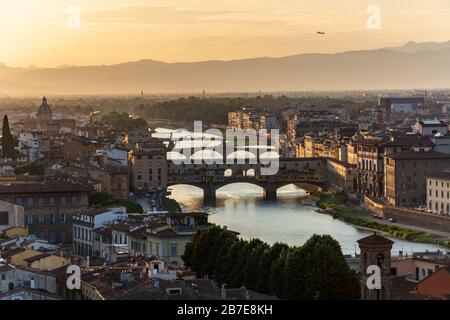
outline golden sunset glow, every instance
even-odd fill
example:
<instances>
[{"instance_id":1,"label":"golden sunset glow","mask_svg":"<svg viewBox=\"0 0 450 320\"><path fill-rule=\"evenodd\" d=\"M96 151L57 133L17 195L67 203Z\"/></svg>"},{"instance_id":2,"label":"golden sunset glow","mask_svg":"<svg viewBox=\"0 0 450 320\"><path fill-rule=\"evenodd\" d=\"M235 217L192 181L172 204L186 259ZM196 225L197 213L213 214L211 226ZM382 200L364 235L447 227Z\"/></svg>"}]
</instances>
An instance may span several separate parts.
<instances>
[{"instance_id":1,"label":"golden sunset glow","mask_svg":"<svg viewBox=\"0 0 450 320\"><path fill-rule=\"evenodd\" d=\"M294 0L247 0L243 1L165 0L15 0L1 0L0 5L0 62L13 66L42 66L110 64L143 59L152 59L170 62L221 59L225 60L261 56L282 56L300 53L315 52L331 53L355 49L359 50L401 45L409 41L447 41L450 37L450 0L320 0L316 1ZM381 30L369 30L366 23L368 18L367 8L375 3L381 9ZM67 29L67 8L74 5L81 8L80 29ZM325 31L325 35L318 35L315 31Z\"/></svg>"}]
</instances>

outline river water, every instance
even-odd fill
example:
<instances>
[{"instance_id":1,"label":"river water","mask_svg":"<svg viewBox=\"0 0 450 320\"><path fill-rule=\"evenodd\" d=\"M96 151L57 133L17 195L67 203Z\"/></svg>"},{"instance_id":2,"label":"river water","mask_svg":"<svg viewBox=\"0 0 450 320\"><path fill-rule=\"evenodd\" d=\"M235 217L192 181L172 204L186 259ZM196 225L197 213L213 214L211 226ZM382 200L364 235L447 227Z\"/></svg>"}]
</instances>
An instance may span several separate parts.
<instances>
[{"instance_id":1,"label":"river water","mask_svg":"<svg viewBox=\"0 0 450 320\"><path fill-rule=\"evenodd\" d=\"M359 252L356 241L370 234L370 232L317 212L313 202L307 200L305 191L293 185L279 189L277 202L263 200L263 189L253 185L242 183L238 183L223 187L217 191L217 202L215 207L203 207L202 190L191 186L182 185L171 187L172 193L171 197L181 204L184 211L206 210L210 214L209 221L222 226L226 226L231 230L239 232L244 239L258 238L268 243L282 242L292 245L301 245L314 234L329 234L340 243L343 253L351 255ZM397 255L400 250L408 253L421 251L443 249L433 245L414 243L402 240L392 239L395 243L391 254Z\"/></svg>"}]
</instances>

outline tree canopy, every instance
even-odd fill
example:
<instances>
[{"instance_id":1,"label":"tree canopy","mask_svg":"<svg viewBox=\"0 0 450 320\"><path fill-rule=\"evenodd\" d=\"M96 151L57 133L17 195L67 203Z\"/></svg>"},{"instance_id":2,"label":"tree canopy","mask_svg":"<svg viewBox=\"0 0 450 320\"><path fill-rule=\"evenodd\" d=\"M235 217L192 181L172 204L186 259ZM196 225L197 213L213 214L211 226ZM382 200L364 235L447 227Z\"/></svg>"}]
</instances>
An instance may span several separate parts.
<instances>
[{"instance_id":1,"label":"tree canopy","mask_svg":"<svg viewBox=\"0 0 450 320\"><path fill-rule=\"evenodd\" d=\"M15 160L14 140L11 133L8 118L7 114L6 116L5 114L3 119L2 134L2 158L5 159L10 159Z\"/></svg>"},{"instance_id":2,"label":"tree canopy","mask_svg":"<svg viewBox=\"0 0 450 320\"><path fill-rule=\"evenodd\" d=\"M92 192L89 196L89 205L91 206L104 207L123 206L127 208L127 213L142 213L143 209L141 205L135 202L128 199L124 199L116 198L106 193L96 192Z\"/></svg>"},{"instance_id":3,"label":"tree canopy","mask_svg":"<svg viewBox=\"0 0 450 320\"><path fill-rule=\"evenodd\" d=\"M198 231L186 248L183 258L186 266L190 267L200 276L208 275L215 278L219 284L225 284L229 287L239 287L244 285L248 288L260 292L273 295L285 299L313 299L316 295L321 299L359 299L360 295L359 281L357 275L348 267L338 242L328 235L314 235L302 246L289 247L285 244L277 243L270 245L256 239L248 240L242 240L234 233L216 226L204 230Z\"/></svg>"},{"instance_id":4,"label":"tree canopy","mask_svg":"<svg viewBox=\"0 0 450 320\"><path fill-rule=\"evenodd\" d=\"M124 130L124 131L139 128L143 128L147 126L146 120L142 118L138 118L131 116L125 112L121 113L114 111L109 113L103 117L103 121L108 124L115 128L115 129Z\"/></svg>"},{"instance_id":5,"label":"tree canopy","mask_svg":"<svg viewBox=\"0 0 450 320\"><path fill-rule=\"evenodd\" d=\"M34 162L26 163L17 165L14 171L16 175L26 174L33 175L45 175L45 166L40 162L36 161Z\"/></svg>"}]
</instances>

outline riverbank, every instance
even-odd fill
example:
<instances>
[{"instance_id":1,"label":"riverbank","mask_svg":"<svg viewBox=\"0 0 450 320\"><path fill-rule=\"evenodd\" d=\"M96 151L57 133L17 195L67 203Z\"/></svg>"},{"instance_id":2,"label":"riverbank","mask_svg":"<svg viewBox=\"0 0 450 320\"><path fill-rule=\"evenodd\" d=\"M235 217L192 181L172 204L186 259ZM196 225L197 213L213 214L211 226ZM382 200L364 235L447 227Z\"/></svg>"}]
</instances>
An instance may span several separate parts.
<instances>
[{"instance_id":1,"label":"riverbank","mask_svg":"<svg viewBox=\"0 0 450 320\"><path fill-rule=\"evenodd\" d=\"M317 206L320 208L319 213L330 214L335 218L359 227L374 231L381 232L392 237L418 243L434 244L450 248L450 239L431 233L413 229L408 227L396 226L386 223L371 221L372 213L360 209L352 208L347 204L348 200L347 196L345 192L335 193L320 192L315 194L317 198Z\"/></svg>"}]
</instances>

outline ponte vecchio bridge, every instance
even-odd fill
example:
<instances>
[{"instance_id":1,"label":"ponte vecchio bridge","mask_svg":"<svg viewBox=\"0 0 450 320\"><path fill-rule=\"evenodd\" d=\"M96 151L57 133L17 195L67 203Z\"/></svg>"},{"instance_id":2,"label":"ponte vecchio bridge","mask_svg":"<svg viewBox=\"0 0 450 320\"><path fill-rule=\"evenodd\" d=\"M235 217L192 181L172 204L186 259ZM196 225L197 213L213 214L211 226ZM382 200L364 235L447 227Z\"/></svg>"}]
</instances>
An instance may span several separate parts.
<instances>
[{"instance_id":1,"label":"ponte vecchio bridge","mask_svg":"<svg viewBox=\"0 0 450 320\"><path fill-rule=\"evenodd\" d=\"M205 203L215 203L216 199L216 191L223 186L235 183L248 183L263 187L266 199L276 199L278 189L289 184L296 184L309 191L314 189L327 187L326 174L327 163L325 158L278 158L279 167L278 172L273 175L264 175L260 173L263 165L259 163L255 164L247 160L246 163L238 163L208 164L204 163L200 164L176 164L169 160L168 167L168 186L181 185L191 185L202 189L204 193L204 199Z\"/></svg>"}]
</instances>

